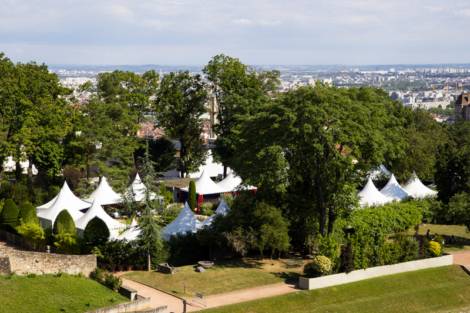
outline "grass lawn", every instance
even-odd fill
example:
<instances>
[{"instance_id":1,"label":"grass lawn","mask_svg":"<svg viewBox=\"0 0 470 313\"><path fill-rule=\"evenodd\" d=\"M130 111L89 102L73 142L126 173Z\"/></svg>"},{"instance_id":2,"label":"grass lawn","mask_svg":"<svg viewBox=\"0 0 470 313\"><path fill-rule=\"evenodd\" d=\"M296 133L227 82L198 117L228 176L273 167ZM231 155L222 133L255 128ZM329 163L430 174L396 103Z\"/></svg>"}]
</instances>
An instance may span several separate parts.
<instances>
[{"instance_id":1,"label":"grass lawn","mask_svg":"<svg viewBox=\"0 0 470 313\"><path fill-rule=\"evenodd\" d=\"M193 266L186 266L178 267L176 273L172 275L155 272L146 272L136 271L125 274L124 277L144 284L179 296L186 297L193 296L197 293L201 293L205 295L217 294L235 290L281 282L288 278L296 277L301 272L304 260L257 260L247 259L239 262L229 262L216 264L213 268L208 269L203 273L199 273L195 271Z\"/></svg>"},{"instance_id":2,"label":"grass lawn","mask_svg":"<svg viewBox=\"0 0 470 313\"><path fill-rule=\"evenodd\" d=\"M420 235L425 235L428 229L430 230L430 234L435 234L449 236L454 236L467 239L470 239L470 232L468 231L466 226L456 225L450 225L430 224L424 224L420 226L419 231Z\"/></svg>"},{"instance_id":3,"label":"grass lawn","mask_svg":"<svg viewBox=\"0 0 470 313\"><path fill-rule=\"evenodd\" d=\"M364 313L392 313L444 312L448 313L469 312L470 308L470 277L460 267L450 266L401 274L317 290L300 292L283 296L243 303L204 311L208 313L281 313L285 312L308 313L320 312L353 313L359 312Z\"/></svg>"},{"instance_id":4,"label":"grass lawn","mask_svg":"<svg viewBox=\"0 0 470 313\"><path fill-rule=\"evenodd\" d=\"M0 313L10 313L14 312L29 313L55 313L59 312L76 313L81 313L90 310L129 301L119 294L114 292L94 281L86 278L64 275L59 277L48 275L43 276L30 277L18 276L0 276Z\"/></svg>"}]
</instances>

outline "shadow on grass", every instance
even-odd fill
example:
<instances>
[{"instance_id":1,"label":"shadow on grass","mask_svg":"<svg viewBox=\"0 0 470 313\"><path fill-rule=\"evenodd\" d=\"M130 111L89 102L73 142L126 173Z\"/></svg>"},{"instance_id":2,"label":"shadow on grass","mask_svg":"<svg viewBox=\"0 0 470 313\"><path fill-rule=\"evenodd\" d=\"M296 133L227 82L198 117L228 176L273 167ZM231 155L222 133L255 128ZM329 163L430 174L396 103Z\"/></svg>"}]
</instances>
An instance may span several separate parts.
<instances>
[{"instance_id":1,"label":"shadow on grass","mask_svg":"<svg viewBox=\"0 0 470 313\"><path fill-rule=\"evenodd\" d=\"M273 275L279 278L283 279L286 284L292 284L297 285L298 280L301 275L299 273L291 272L283 272L279 273L270 273Z\"/></svg>"}]
</instances>

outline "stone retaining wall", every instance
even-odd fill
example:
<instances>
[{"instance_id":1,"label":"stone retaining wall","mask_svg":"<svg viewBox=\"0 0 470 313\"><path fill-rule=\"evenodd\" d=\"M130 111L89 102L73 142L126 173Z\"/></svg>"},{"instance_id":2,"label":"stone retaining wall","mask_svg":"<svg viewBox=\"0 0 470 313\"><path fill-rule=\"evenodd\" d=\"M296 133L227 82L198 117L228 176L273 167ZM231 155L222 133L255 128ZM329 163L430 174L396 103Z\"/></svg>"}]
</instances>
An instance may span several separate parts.
<instances>
[{"instance_id":1,"label":"stone retaining wall","mask_svg":"<svg viewBox=\"0 0 470 313\"><path fill-rule=\"evenodd\" d=\"M299 289L310 290L317 289L354 282L372 278L395 274L424 269L453 265L453 255L446 255L444 256L438 257L414 261L406 262L390 265L381 266L369 268L362 270L356 270L349 273L342 273L313 278L309 278L299 277Z\"/></svg>"},{"instance_id":2,"label":"stone retaining wall","mask_svg":"<svg viewBox=\"0 0 470 313\"><path fill-rule=\"evenodd\" d=\"M116 305L99 309L85 312L87 313L123 313L140 311L149 310L150 304L150 298L143 298L130 302Z\"/></svg>"}]
</instances>

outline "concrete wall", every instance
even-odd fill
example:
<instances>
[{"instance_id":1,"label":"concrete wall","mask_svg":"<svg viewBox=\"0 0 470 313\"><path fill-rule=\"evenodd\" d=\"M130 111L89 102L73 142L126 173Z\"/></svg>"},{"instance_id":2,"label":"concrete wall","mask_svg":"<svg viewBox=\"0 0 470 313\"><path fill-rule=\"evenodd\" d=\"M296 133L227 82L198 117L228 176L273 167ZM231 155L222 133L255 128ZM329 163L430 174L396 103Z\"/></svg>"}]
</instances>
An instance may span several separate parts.
<instances>
[{"instance_id":1,"label":"concrete wall","mask_svg":"<svg viewBox=\"0 0 470 313\"><path fill-rule=\"evenodd\" d=\"M91 311L87 311L86 313L124 313L131 312L148 310L150 306L150 298L144 298L131 302L125 303L112 306Z\"/></svg>"},{"instance_id":2,"label":"concrete wall","mask_svg":"<svg viewBox=\"0 0 470 313\"><path fill-rule=\"evenodd\" d=\"M349 273L343 273L314 278L305 278L303 277L299 278L299 289L310 290L317 289L349 283L363 280L378 277L423 269L439 267L451 265L453 264L453 255L447 255L439 257L432 258L389 265L374 267L362 270L356 270Z\"/></svg>"},{"instance_id":3,"label":"concrete wall","mask_svg":"<svg viewBox=\"0 0 470 313\"><path fill-rule=\"evenodd\" d=\"M24 251L5 246L1 248L0 254L9 259L10 272L20 275L35 274L46 274L65 273L73 275L81 274L87 277L97 266L96 256L92 255L70 255L56 254L40 252Z\"/></svg>"}]
</instances>

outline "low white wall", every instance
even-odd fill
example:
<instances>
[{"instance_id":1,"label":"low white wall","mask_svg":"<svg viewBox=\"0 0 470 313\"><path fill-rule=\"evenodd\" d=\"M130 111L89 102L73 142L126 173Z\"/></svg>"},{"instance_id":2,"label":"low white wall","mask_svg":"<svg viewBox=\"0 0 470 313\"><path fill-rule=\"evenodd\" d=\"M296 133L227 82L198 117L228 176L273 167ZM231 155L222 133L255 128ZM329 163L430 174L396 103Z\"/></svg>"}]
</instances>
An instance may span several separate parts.
<instances>
[{"instance_id":1,"label":"low white wall","mask_svg":"<svg viewBox=\"0 0 470 313\"><path fill-rule=\"evenodd\" d=\"M444 256L420 260L369 268L361 270L356 270L349 273L343 273L314 278L305 278L303 277L299 278L299 289L310 290L317 289L354 282L377 277L424 269L453 265L453 256L451 255Z\"/></svg>"}]
</instances>

